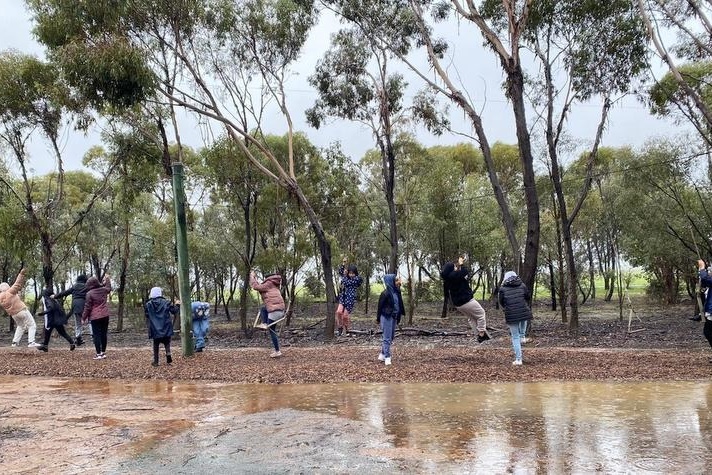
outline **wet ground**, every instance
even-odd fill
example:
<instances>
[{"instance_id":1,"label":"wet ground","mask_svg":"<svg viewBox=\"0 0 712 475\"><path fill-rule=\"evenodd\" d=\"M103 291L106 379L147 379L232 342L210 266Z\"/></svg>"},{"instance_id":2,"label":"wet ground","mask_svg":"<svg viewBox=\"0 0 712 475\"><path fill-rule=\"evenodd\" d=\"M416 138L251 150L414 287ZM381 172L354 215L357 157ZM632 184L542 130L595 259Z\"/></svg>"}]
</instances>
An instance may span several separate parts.
<instances>
[{"instance_id":1,"label":"wet ground","mask_svg":"<svg viewBox=\"0 0 712 475\"><path fill-rule=\"evenodd\" d=\"M70 380L59 378L28 378L0 376L0 431L2 438L0 465L4 472L31 473L80 473L96 467L107 473L457 473L468 472L505 473L629 473L633 472L704 473L712 470L712 384L708 382L557 382L469 384L369 384L287 385L200 383L157 381Z\"/></svg>"},{"instance_id":2,"label":"wet ground","mask_svg":"<svg viewBox=\"0 0 712 475\"><path fill-rule=\"evenodd\" d=\"M180 339L174 339L174 364L151 367L151 351L143 329L110 334L107 360L94 361L88 344L72 352L60 339L53 339L48 354L27 347L9 348L10 334L0 340L0 467L6 473L81 473L96 466L108 473L223 473L236 471L258 473L361 473L485 471L489 473L711 472L710 411L712 407L710 347L701 335L703 324L688 320L689 306L639 311L630 328L610 311L582 316L580 331L573 333L554 316L537 315L532 342L524 346L524 367L513 367L510 340L494 316L490 317L492 341L477 345L463 318L419 319L418 325L398 330L390 368L376 361L380 338L369 319L355 318L356 333L327 342L317 327L295 325L281 331L283 358L269 359L269 342L264 332L246 336L235 329L235 323L214 322L206 352L185 359L180 353Z\"/></svg>"}]
</instances>

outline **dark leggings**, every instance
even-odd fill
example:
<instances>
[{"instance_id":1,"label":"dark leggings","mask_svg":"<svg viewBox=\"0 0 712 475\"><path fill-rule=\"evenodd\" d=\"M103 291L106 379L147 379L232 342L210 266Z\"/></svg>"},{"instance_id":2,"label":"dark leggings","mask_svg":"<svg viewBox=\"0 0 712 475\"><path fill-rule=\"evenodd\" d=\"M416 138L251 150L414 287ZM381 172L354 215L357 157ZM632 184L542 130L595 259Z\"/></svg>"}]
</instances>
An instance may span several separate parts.
<instances>
[{"instance_id":1,"label":"dark leggings","mask_svg":"<svg viewBox=\"0 0 712 475\"><path fill-rule=\"evenodd\" d=\"M275 351L279 351L279 341L276 329L276 325L272 325L269 330L270 337ZM273 322L268 318L268 313L266 307L262 306L260 310L261 321L269 325Z\"/></svg>"},{"instance_id":2,"label":"dark leggings","mask_svg":"<svg viewBox=\"0 0 712 475\"><path fill-rule=\"evenodd\" d=\"M712 347L712 321L710 320L705 320L703 332L704 335L708 341L711 347Z\"/></svg>"},{"instance_id":3,"label":"dark leggings","mask_svg":"<svg viewBox=\"0 0 712 475\"><path fill-rule=\"evenodd\" d=\"M63 325L54 326L49 328L50 329L44 328L44 337L43 346L48 346L50 341L52 331L57 329L57 333L64 338L71 344L74 344L74 340L68 335Z\"/></svg>"},{"instance_id":4,"label":"dark leggings","mask_svg":"<svg viewBox=\"0 0 712 475\"><path fill-rule=\"evenodd\" d=\"M171 337L153 338L153 359L154 363L158 363L159 359L159 349L161 342L164 345L167 358L167 361L170 362L171 352Z\"/></svg>"},{"instance_id":5,"label":"dark leggings","mask_svg":"<svg viewBox=\"0 0 712 475\"><path fill-rule=\"evenodd\" d=\"M93 340L97 354L101 354L105 353L107 345L108 333L109 321L109 317L99 319L91 321L92 332Z\"/></svg>"}]
</instances>

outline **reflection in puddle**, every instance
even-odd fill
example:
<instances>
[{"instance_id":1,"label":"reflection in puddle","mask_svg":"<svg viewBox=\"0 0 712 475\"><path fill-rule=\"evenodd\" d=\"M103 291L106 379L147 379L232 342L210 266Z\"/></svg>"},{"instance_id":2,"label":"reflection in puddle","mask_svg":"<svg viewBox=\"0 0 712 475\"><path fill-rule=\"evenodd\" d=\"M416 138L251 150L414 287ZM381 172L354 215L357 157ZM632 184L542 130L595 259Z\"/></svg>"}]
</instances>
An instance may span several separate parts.
<instances>
[{"instance_id":1,"label":"reflection in puddle","mask_svg":"<svg viewBox=\"0 0 712 475\"><path fill-rule=\"evenodd\" d=\"M155 435L157 440L197 422L211 424L224 418L282 409L316 412L365 422L383 432L392 446L392 457L418 457L429 470L457 467L457 471L538 472L637 472L641 471L703 473L712 468L712 384L703 382L621 383L593 382L498 383L488 384L399 384L265 385L183 383L164 381L139 382L76 380L57 383L54 390L76 393L95 393L104 396L140 396L143 402L182 410L182 419L170 420L170 429ZM190 420L190 413L201 414L199 422Z\"/></svg>"}]
</instances>

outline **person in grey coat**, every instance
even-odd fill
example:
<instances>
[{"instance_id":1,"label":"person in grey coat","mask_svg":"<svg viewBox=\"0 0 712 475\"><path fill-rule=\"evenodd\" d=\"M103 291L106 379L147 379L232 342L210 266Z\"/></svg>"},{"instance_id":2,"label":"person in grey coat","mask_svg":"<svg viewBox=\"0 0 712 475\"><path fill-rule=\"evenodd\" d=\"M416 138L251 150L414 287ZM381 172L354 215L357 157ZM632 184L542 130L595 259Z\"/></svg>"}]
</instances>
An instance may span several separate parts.
<instances>
[{"instance_id":1,"label":"person in grey coat","mask_svg":"<svg viewBox=\"0 0 712 475\"><path fill-rule=\"evenodd\" d=\"M87 289L86 288L87 276L84 274L79 274L76 279L74 285L59 293L50 298L61 299L71 294L72 297L71 312L74 316L75 330L75 341L77 346L81 346L84 342L82 336L86 327L90 338L92 335L91 326L82 324L82 313L85 305Z\"/></svg>"},{"instance_id":2,"label":"person in grey coat","mask_svg":"<svg viewBox=\"0 0 712 475\"><path fill-rule=\"evenodd\" d=\"M528 323L533 317L529 302L531 298L528 288L526 286L513 270L505 273L503 282L499 289L498 296L499 303L504 312L505 320L509 328L512 340L512 344L515 355L515 360L512 364L519 367L523 363L522 356L521 341L524 337Z\"/></svg>"}]
</instances>

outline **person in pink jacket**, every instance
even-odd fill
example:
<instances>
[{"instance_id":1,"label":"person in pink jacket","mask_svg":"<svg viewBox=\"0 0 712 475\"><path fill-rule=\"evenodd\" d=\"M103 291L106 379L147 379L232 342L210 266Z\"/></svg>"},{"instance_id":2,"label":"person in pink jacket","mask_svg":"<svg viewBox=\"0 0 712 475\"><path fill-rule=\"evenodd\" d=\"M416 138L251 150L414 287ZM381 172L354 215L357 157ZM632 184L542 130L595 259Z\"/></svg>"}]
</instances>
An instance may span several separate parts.
<instances>
[{"instance_id":1,"label":"person in pink jacket","mask_svg":"<svg viewBox=\"0 0 712 475\"><path fill-rule=\"evenodd\" d=\"M99 282L98 278L93 276L88 279L86 285L87 292L86 299L82 315L82 324L91 323L93 340L95 345L96 355L93 359L98 360L106 358L106 350L108 337L109 317L108 296L112 289L109 276L105 274L103 285Z\"/></svg>"},{"instance_id":2,"label":"person in pink jacket","mask_svg":"<svg viewBox=\"0 0 712 475\"><path fill-rule=\"evenodd\" d=\"M0 304L7 313L14 321L16 325L16 330L12 342L13 347L18 346L24 332L27 331L28 335L28 347L36 347L40 345L35 342L36 332L36 323L33 316L19 297L19 293L23 290L26 279L26 271L23 267L12 286L5 282L0 283Z\"/></svg>"},{"instance_id":3,"label":"person in pink jacket","mask_svg":"<svg viewBox=\"0 0 712 475\"><path fill-rule=\"evenodd\" d=\"M275 351L269 355L273 358L282 356L279 345L279 342L275 327L272 323L277 321L283 318L285 311L285 304L280 291L281 279L281 275L277 274L267 275L262 283L257 280L254 272L252 272L250 278L250 284L252 288L260 293L264 304L260 310L262 323L256 326L263 329L269 328L270 335Z\"/></svg>"}]
</instances>

